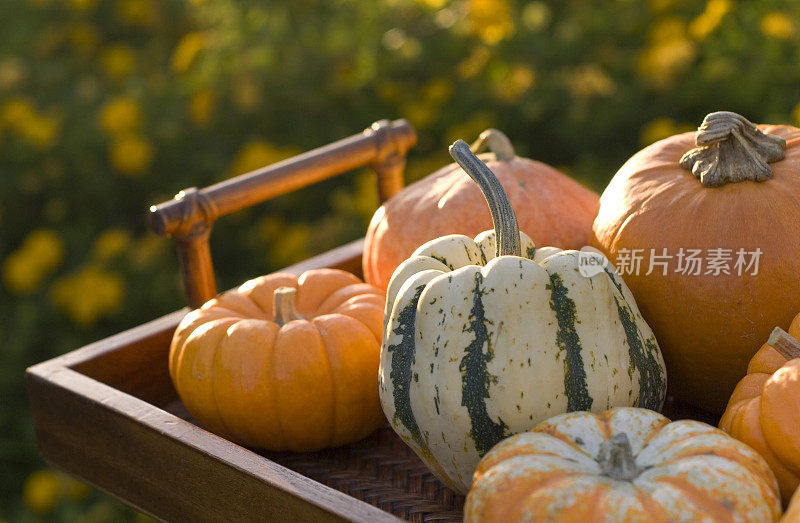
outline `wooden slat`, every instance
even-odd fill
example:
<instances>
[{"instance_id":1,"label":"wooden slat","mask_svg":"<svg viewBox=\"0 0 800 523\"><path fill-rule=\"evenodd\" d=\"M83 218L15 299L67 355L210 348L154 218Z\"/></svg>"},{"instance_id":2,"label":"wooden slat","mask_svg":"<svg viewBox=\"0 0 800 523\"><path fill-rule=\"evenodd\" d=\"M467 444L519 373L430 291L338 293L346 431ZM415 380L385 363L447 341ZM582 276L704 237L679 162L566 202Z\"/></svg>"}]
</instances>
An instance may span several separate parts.
<instances>
[{"instance_id":1,"label":"wooden slat","mask_svg":"<svg viewBox=\"0 0 800 523\"><path fill-rule=\"evenodd\" d=\"M315 482L258 455L201 429L145 402L69 369L40 364L28 370L27 383L40 451L50 463L75 475L146 513L168 521L394 521L394 517L372 506Z\"/></svg>"}]
</instances>

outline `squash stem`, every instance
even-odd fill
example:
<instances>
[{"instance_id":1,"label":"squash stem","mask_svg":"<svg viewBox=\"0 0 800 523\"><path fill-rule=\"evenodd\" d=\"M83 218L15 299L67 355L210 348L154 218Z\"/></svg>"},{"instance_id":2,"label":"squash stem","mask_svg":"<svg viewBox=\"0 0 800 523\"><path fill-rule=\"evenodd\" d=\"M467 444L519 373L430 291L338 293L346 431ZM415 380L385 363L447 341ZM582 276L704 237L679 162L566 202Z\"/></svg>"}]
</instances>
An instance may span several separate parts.
<instances>
[{"instance_id":1,"label":"squash stem","mask_svg":"<svg viewBox=\"0 0 800 523\"><path fill-rule=\"evenodd\" d=\"M706 187L719 187L729 183L748 181L762 182L772 178L772 170L769 164L782 160L785 156L786 141L777 136L763 133L757 126L735 112L719 111L707 115L697 131L695 140L697 147L684 154L679 163L682 168L690 171Z\"/></svg>"},{"instance_id":2,"label":"squash stem","mask_svg":"<svg viewBox=\"0 0 800 523\"><path fill-rule=\"evenodd\" d=\"M469 148L476 154L484 152L487 150L495 154L496 158L500 161L510 161L517 157L510 139L502 132L496 129L491 128L482 132L479 137Z\"/></svg>"},{"instance_id":3,"label":"squash stem","mask_svg":"<svg viewBox=\"0 0 800 523\"><path fill-rule=\"evenodd\" d=\"M295 320L304 319L297 311L295 307L295 301L297 289L293 287L284 286L275 290L274 295L274 323L280 326Z\"/></svg>"},{"instance_id":4,"label":"squash stem","mask_svg":"<svg viewBox=\"0 0 800 523\"><path fill-rule=\"evenodd\" d=\"M767 343L788 360L800 358L800 342L785 331L779 327L775 327L770 336Z\"/></svg>"},{"instance_id":5,"label":"squash stem","mask_svg":"<svg viewBox=\"0 0 800 523\"><path fill-rule=\"evenodd\" d=\"M620 481L630 481L636 478L640 473L635 461L627 434L623 433L618 433L601 443L598 457L598 461L602 474Z\"/></svg>"},{"instance_id":6,"label":"squash stem","mask_svg":"<svg viewBox=\"0 0 800 523\"><path fill-rule=\"evenodd\" d=\"M494 173L474 154L464 140L457 140L450 148L450 154L479 187L487 201L491 214L497 238L496 256L504 256L508 255L521 256L521 246L520 233L517 218L506 193Z\"/></svg>"}]
</instances>

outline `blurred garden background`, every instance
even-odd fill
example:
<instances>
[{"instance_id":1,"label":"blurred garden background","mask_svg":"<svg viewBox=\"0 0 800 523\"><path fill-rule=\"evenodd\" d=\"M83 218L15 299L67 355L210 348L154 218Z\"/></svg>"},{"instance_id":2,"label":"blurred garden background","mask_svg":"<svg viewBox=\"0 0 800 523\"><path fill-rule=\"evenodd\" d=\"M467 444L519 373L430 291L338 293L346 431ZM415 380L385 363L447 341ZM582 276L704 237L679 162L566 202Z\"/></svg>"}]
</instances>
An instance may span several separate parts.
<instances>
[{"instance_id":1,"label":"blurred garden background","mask_svg":"<svg viewBox=\"0 0 800 523\"><path fill-rule=\"evenodd\" d=\"M377 119L407 117L419 131L419 144L410 152L407 183L449 163L446 146L457 138L472 140L490 125L506 131L521 154L552 164L599 192L623 161L645 144L696 127L708 111L731 109L757 122L800 124L800 3L795 1L585 0L514 1L505 0L0 0L0 365L0 521L134 521L147 519L105 496L48 468L37 454L24 385L24 368L183 307L176 257L171 243L146 231L145 210L189 186L202 187L361 131ZM362 236L377 202L372 174L364 170L222 219L212 234L212 249L221 290Z\"/></svg>"}]
</instances>

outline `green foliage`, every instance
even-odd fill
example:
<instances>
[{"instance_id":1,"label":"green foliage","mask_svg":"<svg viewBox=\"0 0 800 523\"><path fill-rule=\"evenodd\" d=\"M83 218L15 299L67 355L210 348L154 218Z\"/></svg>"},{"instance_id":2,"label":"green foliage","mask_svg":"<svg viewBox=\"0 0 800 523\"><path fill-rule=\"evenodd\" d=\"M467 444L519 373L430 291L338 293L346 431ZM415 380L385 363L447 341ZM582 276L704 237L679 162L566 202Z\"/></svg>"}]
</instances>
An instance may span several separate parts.
<instances>
[{"instance_id":1,"label":"green foliage","mask_svg":"<svg viewBox=\"0 0 800 523\"><path fill-rule=\"evenodd\" d=\"M419 145L411 152L407 179L414 180L449 162L445 147L459 137L470 141L489 125L504 129L521 153L557 166L599 191L620 164L644 144L697 126L707 112L722 109L737 111L754 121L800 124L800 4L792 1L676 0L541 1L483 0L290 1L220 0L20 0L0 3L0 185L0 398L0 507L16 507L0 518L20 513L23 481L39 466L23 384L24 367L175 310L183 305L173 247L145 231L144 210L188 186L203 186L352 134L381 118L407 117L419 130ZM220 289L362 236L376 200L367 170L287 196L219 221L211 241Z\"/></svg>"}]
</instances>

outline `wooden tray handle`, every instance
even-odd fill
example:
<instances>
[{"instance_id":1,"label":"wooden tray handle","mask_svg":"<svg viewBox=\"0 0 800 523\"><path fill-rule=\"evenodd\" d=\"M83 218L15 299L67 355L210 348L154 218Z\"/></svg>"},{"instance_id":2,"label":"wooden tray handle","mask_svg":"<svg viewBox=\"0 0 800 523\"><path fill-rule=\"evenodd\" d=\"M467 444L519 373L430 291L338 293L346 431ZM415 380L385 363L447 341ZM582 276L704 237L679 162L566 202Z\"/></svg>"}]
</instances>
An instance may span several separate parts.
<instances>
[{"instance_id":1,"label":"wooden tray handle","mask_svg":"<svg viewBox=\"0 0 800 523\"><path fill-rule=\"evenodd\" d=\"M380 120L361 133L277 163L201 189L193 187L182 191L172 200L150 207L148 221L152 230L158 234L174 239L177 245L182 279L190 308L196 308L217 294L209 243L209 238L213 223L219 217L360 167L368 165L377 173L379 198L381 203L402 189L407 150L417 142L416 132L408 121L402 119L394 121Z\"/></svg>"}]
</instances>

